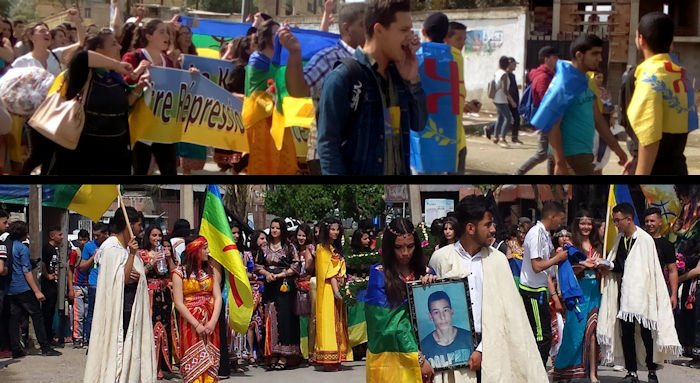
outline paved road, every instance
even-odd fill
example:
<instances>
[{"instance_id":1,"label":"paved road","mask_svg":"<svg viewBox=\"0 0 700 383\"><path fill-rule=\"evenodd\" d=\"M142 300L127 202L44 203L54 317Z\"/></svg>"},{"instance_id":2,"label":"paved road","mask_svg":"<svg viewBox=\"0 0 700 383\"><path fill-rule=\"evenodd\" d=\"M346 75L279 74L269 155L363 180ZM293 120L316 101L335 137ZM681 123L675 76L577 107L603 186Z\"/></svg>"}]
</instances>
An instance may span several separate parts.
<instances>
[{"instance_id":1,"label":"paved road","mask_svg":"<svg viewBox=\"0 0 700 383\"><path fill-rule=\"evenodd\" d=\"M7 368L0 370L0 382L6 383L78 383L82 381L85 359L85 350L75 350L68 347L62 350L65 354L60 357L44 357L37 355L30 355L20 361L3 361L9 364ZM330 373L316 371L311 367L301 368L292 370L268 372L261 368L252 368L244 373L235 375L223 382L254 382L277 383L360 383L365 382L365 371L364 362L348 363L342 372ZM658 374L661 383L691 383L700 382L700 370L694 370L689 368L667 364ZM623 378L623 373L614 371L610 368L602 367L599 376L602 383L617 383ZM641 381L646 382L646 374L642 374ZM181 382L181 379L173 378L170 382Z\"/></svg>"},{"instance_id":2,"label":"paved road","mask_svg":"<svg viewBox=\"0 0 700 383\"><path fill-rule=\"evenodd\" d=\"M520 140L524 142L524 145L511 145L507 149L494 144L483 135L467 135L468 152L467 161L467 174L474 175L497 174L512 174L531 156L537 151L538 137L535 133L526 132L519 135ZM695 132L690 134L685 152L689 174L700 174L700 133ZM622 169L617 163L617 157L611 153L610 160L602 173L606 175L620 175ZM536 167L527 174L531 175L547 175L546 161ZM622 147L626 152L626 144L621 142ZM507 140L511 141L509 134Z\"/></svg>"}]
</instances>

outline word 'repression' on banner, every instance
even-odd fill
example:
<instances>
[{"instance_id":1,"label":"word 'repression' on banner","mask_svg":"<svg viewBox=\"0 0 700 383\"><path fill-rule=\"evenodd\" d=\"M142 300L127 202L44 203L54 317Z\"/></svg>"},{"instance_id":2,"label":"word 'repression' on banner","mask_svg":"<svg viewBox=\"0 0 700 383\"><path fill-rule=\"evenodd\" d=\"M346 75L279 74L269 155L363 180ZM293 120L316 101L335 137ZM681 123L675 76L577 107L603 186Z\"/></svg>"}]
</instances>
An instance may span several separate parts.
<instances>
[{"instance_id":1,"label":"word 'repression' on banner","mask_svg":"<svg viewBox=\"0 0 700 383\"><path fill-rule=\"evenodd\" d=\"M230 61L197 56L193 55L183 54L183 63L182 65L183 69L188 69L191 67L195 67L200 71L202 75L206 77L223 89L226 81L236 65Z\"/></svg>"},{"instance_id":2,"label":"word 'repression' on banner","mask_svg":"<svg viewBox=\"0 0 700 383\"><path fill-rule=\"evenodd\" d=\"M200 74L194 74L184 70L155 67L149 69L153 87L146 91L143 98L137 102L129 118L132 144L139 140L163 143L184 142L243 152L249 152L248 142L241 117L242 102L231 94Z\"/></svg>"},{"instance_id":3,"label":"word 'repression' on banner","mask_svg":"<svg viewBox=\"0 0 700 383\"><path fill-rule=\"evenodd\" d=\"M421 49L417 52L419 63L419 72L426 95L428 118L425 129L421 131L411 131L411 169L418 173L432 173L455 172L457 167L457 154L458 134L462 134L461 117L463 102L460 98L460 76L458 64L448 44L426 42L421 44Z\"/></svg>"}]
</instances>

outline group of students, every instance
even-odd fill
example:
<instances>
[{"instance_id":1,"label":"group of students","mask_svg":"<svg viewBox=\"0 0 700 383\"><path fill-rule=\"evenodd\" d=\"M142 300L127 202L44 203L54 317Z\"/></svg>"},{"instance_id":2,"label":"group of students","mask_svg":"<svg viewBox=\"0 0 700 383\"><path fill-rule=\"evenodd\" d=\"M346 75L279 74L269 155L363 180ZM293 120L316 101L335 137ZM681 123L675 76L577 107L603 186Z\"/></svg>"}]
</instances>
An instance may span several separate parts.
<instances>
[{"instance_id":1,"label":"group of students","mask_svg":"<svg viewBox=\"0 0 700 383\"><path fill-rule=\"evenodd\" d=\"M671 53L674 34L674 21L668 16L658 11L643 15L640 19L635 43L645 60L633 69L628 69L622 85L619 119L629 137L630 159L611 131L610 117L605 113L611 106L610 96L602 85L602 74L598 73L602 60L603 40L594 34L583 34L573 41L570 48L571 62L557 62L559 54L552 47L545 47L539 51L540 66L529 72L531 91L530 101L534 111L529 123L541 130L537 153L517 170L515 174L522 175L548 158L548 174L564 174L587 175L602 174L606 150L612 151L617 156L625 174L648 175L687 175L687 166L684 154L688 133L698 127L694 92L691 81L684 75L685 71ZM552 83L575 82L575 77L590 77L588 86L584 86L582 91L569 95L570 101L553 105L564 111L552 110L552 104L540 108L548 93L557 94L548 86ZM544 117L553 114L555 118Z\"/></svg>"}]
</instances>

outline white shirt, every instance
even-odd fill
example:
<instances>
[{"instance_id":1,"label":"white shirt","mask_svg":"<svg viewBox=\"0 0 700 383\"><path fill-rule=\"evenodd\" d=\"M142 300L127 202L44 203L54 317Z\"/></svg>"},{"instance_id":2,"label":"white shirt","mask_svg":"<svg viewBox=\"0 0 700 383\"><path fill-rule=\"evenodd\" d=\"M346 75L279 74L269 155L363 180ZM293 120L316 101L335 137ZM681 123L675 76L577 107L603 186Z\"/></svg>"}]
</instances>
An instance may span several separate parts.
<instances>
[{"instance_id":1,"label":"white shirt","mask_svg":"<svg viewBox=\"0 0 700 383\"><path fill-rule=\"evenodd\" d=\"M549 260L551 254L554 249L551 237L549 232L539 220L536 225L529 230L525 238L523 247L524 251L522 266L520 277L520 283L528 287L536 289L549 286L547 277L550 272L551 268L538 273L533 270L531 259L538 259Z\"/></svg>"},{"instance_id":2,"label":"white shirt","mask_svg":"<svg viewBox=\"0 0 700 383\"><path fill-rule=\"evenodd\" d=\"M483 282L483 271L482 258L480 252L473 256L468 253L458 240L454 245L455 249L460 256L460 260L463 264L465 268L469 270L467 277L470 291L470 296L474 326L474 330L477 334L482 332L482 322ZM482 348L483 342L480 342L475 351L482 352Z\"/></svg>"},{"instance_id":3,"label":"white shirt","mask_svg":"<svg viewBox=\"0 0 700 383\"><path fill-rule=\"evenodd\" d=\"M181 265L183 260L183 255L185 251L186 247L184 238L176 237L175 238L171 238L170 242L173 247L176 259L178 260Z\"/></svg>"},{"instance_id":4,"label":"white shirt","mask_svg":"<svg viewBox=\"0 0 700 383\"><path fill-rule=\"evenodd\" d=\"M503 90L501 81L505 82L506 90L509 86L509 78L505 70L500 69L495 72L494 78L496 83L497 89L494 99L494 103L503 104L509 104L507 96L507 93Z\"/></svg>"},{"instance_id":5,"label":"white shirt","mask_svg":"<svg viewBox=\"0 0 700 383\"><path fill-rule=\"evenodd\" d=\"M12 66L17 68L24 67L36 67L46 69L50 73L56 76L62 72L65 68L59 60L62 60L65 50L69 47L62 47L53 50L53 54L49 50L47 61L47 67L44 67L40 61L34 58L31 52L17 58L12 64Z\"/></svg>"}]
</instances>

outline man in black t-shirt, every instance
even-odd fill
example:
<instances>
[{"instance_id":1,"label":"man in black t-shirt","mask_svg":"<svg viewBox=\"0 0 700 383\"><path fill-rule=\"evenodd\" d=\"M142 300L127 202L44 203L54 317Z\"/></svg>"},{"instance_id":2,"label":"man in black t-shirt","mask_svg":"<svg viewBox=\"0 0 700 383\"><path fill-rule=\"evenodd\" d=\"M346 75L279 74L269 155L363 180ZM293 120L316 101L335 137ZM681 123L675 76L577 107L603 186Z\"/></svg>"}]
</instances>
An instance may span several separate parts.
<instances>
[{"instance_id":1,"label":"man in black t-shirt","mask_svg":"<svg viewBox=\"0 0 700 383\"><path fill-rule=\"evenodd\" d=\"M42 249L42 267L41 290L46 299L42 304L42 313L47 336L54 347L60 346L63 342L63 338L62 334L58 334L58 343L54 341L53 331L53 319L56 311L56 307L58 296L59 270L60 258L59 249L64 237L60 227L54 226L48 229L49 235L49 240L44 245Z\"/></svg>"},{"instance_id":2,"label":"man in black t-shirt","mask_svg":"<svg viewBox=\"0 0 700 383\"><path fill-rule=\"evenodd\" d=\"M421 352L434 368L450 367L455 365L468 363L472 350L473 343L471 340L470 333L466 330L452 325L452 318L454 314L449 296L443 291L436 291L429 296L428 301L429 315L435 326L435 330L421 340Z\"/></svg>"},{"instance_id":3,"label":"man in black t-shirt","mask_svg":"<svg viewBox=\"0 0 700 383\"><path fill-rule=\"evenodd\" d=\"M670 291L670 296L672 308L676 310L678 299L678 272L676 264L676 253L673 244L666 238L661 235L661 227L663 223L660 209L653 207L646 210L644 219L645 225L645 229L654 239L659 259L660 264L666 278L667 285Z\"/></svg>"}]
</instances>

